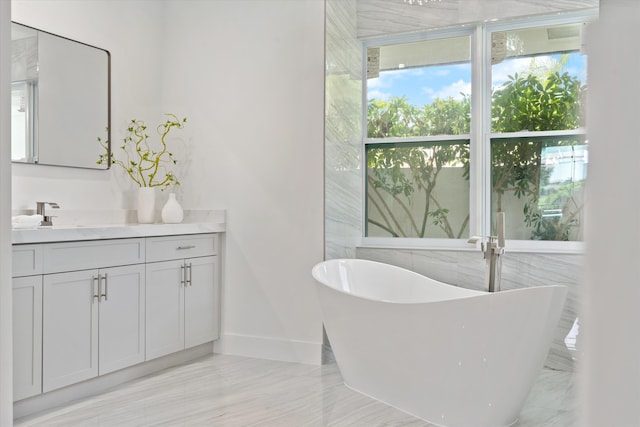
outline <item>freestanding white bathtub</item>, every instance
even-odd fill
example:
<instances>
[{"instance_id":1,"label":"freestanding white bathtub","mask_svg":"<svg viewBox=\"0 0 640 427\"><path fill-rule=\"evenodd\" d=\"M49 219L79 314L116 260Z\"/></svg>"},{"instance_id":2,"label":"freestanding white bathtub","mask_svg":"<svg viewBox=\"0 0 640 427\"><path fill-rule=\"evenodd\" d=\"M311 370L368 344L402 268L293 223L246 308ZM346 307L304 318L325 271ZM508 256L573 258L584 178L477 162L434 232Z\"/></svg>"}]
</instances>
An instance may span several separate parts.
<instances>
[{"instance_id":1,"label":"freestanding white bathtub","mask_svg":"<svg viewBox=\"0 0 640 427\"><path fill-rule=\"evenodd\" d=\"M566 288L562 286L545 286L491 293L469 290L445 284L398 267L365 260L339 259L322 262L313 268L326 329L338 366L348 387L436 425L462 427L486 427L507 426L515 423L532 385L542 368L566 297Z\"/></svg>"}]
</instances>

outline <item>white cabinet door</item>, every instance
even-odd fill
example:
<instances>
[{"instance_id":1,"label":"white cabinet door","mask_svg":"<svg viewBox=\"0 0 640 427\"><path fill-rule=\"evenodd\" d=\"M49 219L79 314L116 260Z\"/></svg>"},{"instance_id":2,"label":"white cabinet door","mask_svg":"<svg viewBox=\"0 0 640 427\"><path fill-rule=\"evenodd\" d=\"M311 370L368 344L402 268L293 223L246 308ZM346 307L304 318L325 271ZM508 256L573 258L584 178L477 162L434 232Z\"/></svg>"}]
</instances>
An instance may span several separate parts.
<instances>
[{"instance_id":1,"label":"white cabinet door","mask_svg":"<svg viewBox=\"0 0 640 427\"><path fill-rule=\"evenodd\" d=\"M145 283L144 264L128 266L44 275L43 342L43 391L48 391L139 363L144 361Z\"/></svg>"},{"instance_id":2,"label":"white cabinet door","mask_svg":"<svg viewBox=\"0 0 640 427\"><path fill-rule=\"evenodd\" d=\"M99 309L99 374L102 375L144 361L145 347L145 269L143 264L100 269L100 301L98 305Z\"/></svg>"},{"instance_id":3,"label":"white cabinet door","mask_svg":"<svg viewBox=\"0 0 640 427\"><path fill-rule=\"evenodd\" d=\"M184 265L182 260L167 261L146 264L146 276L147 280L146 293L146 360L148 360L184 349Z\"/></svg>"},{"instance_id":4,"label":"white cabinet door","mask_svg":"<svg viewBox=\"0 0 640 427\"><path fill-rule=\"evenodd\" d=\"M43 275L43 393L93 377L98 376L98 329L97 270L82 271Z\"/></svg>"},{"instance_id":5,"label":"white cabinet door","mask_svg":"<svg viewBox=\"0 0 640 427\"><path fill-rule=\"evenodd\" d=\"M187 267L187 286L185 286L185 344L186 348L212 341L219 337L218 327L219 319L218 307L219 291L217 284L217 256L201 257L184 261Z\"/></svg>"},{"instance_id":6,"label":"white cabinet door","mask_svg":"<svg viewBox=\"0 0 640 427\"><path fill-rule=\"evenodd\" d=\"M13 401L19 400L42 393L42 378L41 374L42 364L42 275L13 278Z\"/></svg>"},{"instance_id":7,"label":"white cabinet door","mask_svg":"<svg viewBox=\"0 0 640 427\"><path fill-rule=\"evenodd\" d=\"M195 258L151 263L147 263L147 280L146 299L147 303L146 340L146 361L155 358L214 340L219 337L219 288L217 278L217 256Z\"/></svg>"}]
</instances>

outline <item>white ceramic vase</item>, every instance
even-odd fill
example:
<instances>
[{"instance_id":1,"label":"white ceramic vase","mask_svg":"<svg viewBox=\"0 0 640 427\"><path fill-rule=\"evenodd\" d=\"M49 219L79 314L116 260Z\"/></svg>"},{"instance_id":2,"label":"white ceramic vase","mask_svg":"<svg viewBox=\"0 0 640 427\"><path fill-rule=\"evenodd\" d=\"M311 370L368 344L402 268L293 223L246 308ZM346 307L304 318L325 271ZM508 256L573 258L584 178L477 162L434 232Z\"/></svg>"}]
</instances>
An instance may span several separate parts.
<instances>
[{"instance_id":1,"label":"white ceramic vase","mask_svg":"<svg viewBox=\"0 0 640 427\"><path fill-rule=\"evenodd\" d=\"M181 206L177 200L174 193L170 193L168 199L161 212L161 215L163 223L170 224L181 223L183 219L183 210Z\"/></svg>"},{"instance_id":2,"label":"white ceramic vase","mask_svg":"<svg viewBox=\"0 0 640 427\"><path fill-rule=\"evenodd\" d=\"M154 223L155 219L155 187L141 187L138 189L137 200L137 215L138 223L147 224Z\"/></svg>"}]
</instances>

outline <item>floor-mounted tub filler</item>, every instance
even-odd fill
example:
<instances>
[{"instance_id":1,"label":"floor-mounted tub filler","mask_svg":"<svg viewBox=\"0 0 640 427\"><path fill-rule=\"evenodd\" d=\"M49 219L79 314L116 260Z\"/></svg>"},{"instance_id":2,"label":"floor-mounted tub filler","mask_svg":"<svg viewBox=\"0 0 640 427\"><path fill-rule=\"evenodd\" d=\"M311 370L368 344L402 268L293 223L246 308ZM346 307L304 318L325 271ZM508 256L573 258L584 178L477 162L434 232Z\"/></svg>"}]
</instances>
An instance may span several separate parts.
<instances>
[{"instance_id":1,"label":"floor-mounted tub filler","mask_svg":"<svg viewBox=\"0 0 640 427\"><path fill-rule=\"evenodd\" d=\"M338 366L348 387L436 425L455 427L494 427L514 424L533 384L542 369L566 296L566 286L544 286L490 293L466 289L445 284L402 268L370 261L353 259L339 259L322 262L313 268L326 329Z\"/></svg>"}]
</instances>

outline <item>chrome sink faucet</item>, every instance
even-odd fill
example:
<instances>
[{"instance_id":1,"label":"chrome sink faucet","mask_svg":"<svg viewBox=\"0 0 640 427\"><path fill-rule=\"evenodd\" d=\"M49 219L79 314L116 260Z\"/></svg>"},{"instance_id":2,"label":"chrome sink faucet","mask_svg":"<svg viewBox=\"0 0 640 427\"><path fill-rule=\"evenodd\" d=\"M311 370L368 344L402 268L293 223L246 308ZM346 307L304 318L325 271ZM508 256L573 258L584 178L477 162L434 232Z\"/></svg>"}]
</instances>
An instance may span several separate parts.
<instances>
[{"instance_id":1,"label":"chrome sink faucet","mask_svg":"<svg viewBox=\"0 0 640 427\"><path fill-rule=\"evenodd\" d=\"M36 214L42 215L43 219L40 225L43 226L52 226L52 216L46 215L45 211L45 207L47 204L52 208L57 209L61 207L55 202L36 202Z\"/></svg>"},{"instance_id":2,"label":"chrome sink faucet","mask_svg":"<svg viewBox=\"0 0 640 427\"><path fill-rule=\"evenodd\" d=\"M481 241L481 249L483 253L483 257L486 261L487 265L486 277L488 290L490 292L496 292L500 290L501 274L501 257L505 251L505 216L504 212L497 212L497 236L489 236L486 241ZM474 243L484 238L473 236L467 242Z\"/></svg>"}]
</instances>

